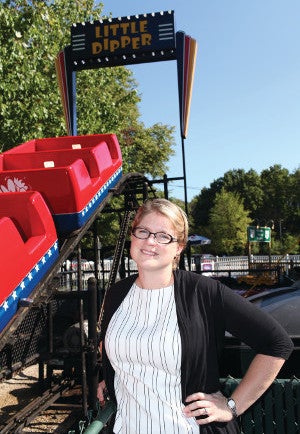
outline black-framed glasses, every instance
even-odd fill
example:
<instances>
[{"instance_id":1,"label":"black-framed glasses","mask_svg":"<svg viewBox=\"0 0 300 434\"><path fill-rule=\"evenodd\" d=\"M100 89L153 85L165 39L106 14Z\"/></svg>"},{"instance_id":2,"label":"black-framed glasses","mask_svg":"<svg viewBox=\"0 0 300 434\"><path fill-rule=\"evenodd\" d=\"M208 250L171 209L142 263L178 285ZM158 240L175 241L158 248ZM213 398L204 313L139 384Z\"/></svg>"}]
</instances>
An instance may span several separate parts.
<instances>
[{"instance_id":1,"label":"black-framed glasses","mask_svg":"<svg viewBox=\"0 0 300 434\"><path fill-rule=\"evenodd\" d=\"M169 244L173 242L177 242L178 240L169 234L164 232L158 232L154 233L144 228L140 227L135 227L132 231L132 235L139 239L147 239L152 235L153 235L157 242L161 244Z\"/></svg>"}]
</instances>

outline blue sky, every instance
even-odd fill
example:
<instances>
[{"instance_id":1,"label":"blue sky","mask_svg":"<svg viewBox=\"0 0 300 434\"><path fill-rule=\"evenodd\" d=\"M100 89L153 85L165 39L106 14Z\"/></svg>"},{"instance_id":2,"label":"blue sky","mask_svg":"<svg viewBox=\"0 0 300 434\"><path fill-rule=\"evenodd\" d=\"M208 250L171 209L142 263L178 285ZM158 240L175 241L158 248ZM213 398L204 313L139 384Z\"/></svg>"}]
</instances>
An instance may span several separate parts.
<instances>
[{"instance_id":1,"label":"blue sky","mask_svg":"<svg viewBox=\"0 0 300 434\"><path fill-rule=\"evenodd\" d=\"M104 4L103 13L115 17L170 10L174 10L176 31L181 30L198 41L198 49L188 133L184 143L186 162L187 196L188 202L204 188L227 171L234 169L255 170L259 173L275 164L280 164L291 172L299 168L300 122L300 1L296 0L172 0L154 0L147 2L136 0L107 0ZM183 175L180 129L176 60L130 66L139 85L138 90L142 98L140 108L142 121L148 126L158 122L175 126L176 154L169 163L168 177L179 177ZM174 181L170 186L172 196L184 199L183 181Z\"/></svg>"}]
</instances>

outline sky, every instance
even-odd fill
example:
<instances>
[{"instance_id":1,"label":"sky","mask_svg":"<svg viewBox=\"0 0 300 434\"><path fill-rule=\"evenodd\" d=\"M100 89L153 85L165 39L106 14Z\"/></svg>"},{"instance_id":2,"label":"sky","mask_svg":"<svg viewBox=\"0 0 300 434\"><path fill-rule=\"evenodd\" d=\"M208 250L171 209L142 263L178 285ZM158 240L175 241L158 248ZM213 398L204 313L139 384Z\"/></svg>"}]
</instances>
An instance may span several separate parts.
<instances>
[{"instance_id":1,"label":"sky","mask_svg":"<svg viewBox=\"0 0 300 434\"><path fill-rule=\"evenodd\" d=\"M300 167L300 24L300 0L153 0L149 3L138 0L104 0L103 14L115 17L174 10L175 31L182 31L196 40L198 46L188 132L184 144L187 196L188 202L226 172L235 169L254 170L258 173L278 163L292 173ZM180 132L177 69L177 61L164 61L130 66L138 85L138 91L142 99L140 106L141 118L146 127L159 123L175 126L175 155L168 163L167 177L183 177L182 142ZM184 180L170 182L170 196L184 200Z\"/></svg>"}]
</instances>

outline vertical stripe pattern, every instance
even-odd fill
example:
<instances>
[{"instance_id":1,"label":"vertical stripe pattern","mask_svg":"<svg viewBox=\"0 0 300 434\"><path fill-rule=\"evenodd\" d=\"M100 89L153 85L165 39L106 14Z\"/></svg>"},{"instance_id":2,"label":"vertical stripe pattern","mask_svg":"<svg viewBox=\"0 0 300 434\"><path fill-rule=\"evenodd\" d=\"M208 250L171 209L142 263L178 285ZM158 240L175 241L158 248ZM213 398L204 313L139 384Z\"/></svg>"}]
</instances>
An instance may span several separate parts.
<instances>
[{"instance_id":1,"label":"vertical stripe pattern","mask_svg":"<svg viewBox=\"0 0 300 434\"><path fill-rule=\"evenodd\" d=\"M105 344L107 353L115 372L115 389L118 407L114 429L115 434L199 434L199 427L193 418L186 418L182 413L181 386L181 344L176 313L173 286L153 290L141 289L134 284L124 300L110 321L106 335Z\"/></svg>"}]
</instances>

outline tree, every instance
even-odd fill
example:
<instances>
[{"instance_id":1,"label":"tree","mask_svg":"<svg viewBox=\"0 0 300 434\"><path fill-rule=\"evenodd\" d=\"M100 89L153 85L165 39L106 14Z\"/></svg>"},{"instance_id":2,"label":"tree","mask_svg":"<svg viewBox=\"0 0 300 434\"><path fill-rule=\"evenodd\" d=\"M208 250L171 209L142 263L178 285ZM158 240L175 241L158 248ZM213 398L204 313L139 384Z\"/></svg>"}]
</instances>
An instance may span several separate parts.
<instances>
[{"instance_id":1,"label":"tree","mask_svg":"<svg viewBox=\"0 0 300 434\"><path fill-rule=\"evenodd\" d=\"M57 83L54 60L57 54L68 42L69 27L75 18L84 18L85 11L92 2L86 2L86 9L79 10L69 5L67 1L61 1L59 8L55 2L51 5L44 1L33 1L18 0L14 1L4 1L0 6L0 14L1 38L0 43L1 75L0 84L1 88L0 113L0 141L4 151L30 138L56 135L65 133L60 100Z\"/></svg>"},{"instance_id":2,"label":"tree","mask_svg":"<svg viewBox=\"0 0 300 434\"><path fill-rule=\"evenodd\" d=\"M283 168L278 163L268 169L262 171L260 176L262 188L264 196L262 205L257 209L257 220L262 225L269 225L273 224L277 236L282 237L282 231L292 214L294 214L294 209L295 195L293 178L287 169Z\"/></svg>"},{"instance_id":3,"label":"tree","mask_svg":"<svg viewBox=\"0 0 300 434\"><path fill-rule=\"evenodd\" d=\"M261 184L260 176L255 170L251 169L247 172L242 169L235 169L225 173L223 179L224 188L228 191L234 192L239 194L244 200L244 205L246 209L250 211L250 216L254 217L257 209L262 206L264 196Z\"/></svg>"},{"instance_id":4,"label":"tree","mask_svg":"<svg viewBox=\"0 0 300 434\"><path fill-rule=\"evenodd\" d=\"M209 188L202 189L201 193L192 200L190 207L195 224L194 231L196 232L201 231L202 234L208 235L207 231L210 212L213 206L216 195L224 188L226 191L238 194L243 200L244 207L248 212L253 224L274 226L273 236L273 240L277 239L281 242L277 245L284 246L283 240L285 236L290 235L299 239L300 215L300 171L298 168L294 173L290 173L287 169L283 168L279 165L274 165L258 174L252 169L246 172L242 169L232 170L227 172L221 177L211 183Z\"/></svg>"},{"instance_id":5,"label":"tree","mask_svg":"<svg viewBox=\"0 0 300 434\"><path fill-rule=\"evenodd\" d=\"M246 172L242 169L235 169L227 172L221 177L211 183L209 188L204 188L199 195L193 200L191 208L196 225L208 225L209 215L216 195L223 187L229 192L238 193L244 200L244 207L249 210L251 218L255 218L257 209L263 204L263 193L260 181L260 176L252 169Z\"/></svg>"},{"instance_id":6,"label":"tree","mask_svg":"<svg viewBox=\"0 0 300 434\"><path fill-rule=\"evenodd\" d=\"M272 255L273 254L283 255L290 254L298 254L299 252L299 237L290 235L291 234L284 234L281 239L272 239L271 248Z\"/></svg>"},{"instance_id":7,"label":"tree","mask_svg":"<svg viewBox=\"0 0 300 434\"><path fill-rule=\"evenodd\" d=\"M209 221L209 213L213 205L214 200L217 193L221 191L223 185L223 181L220 177L218 180L211 183L209 188L204 187L201 191L201 193L194 198L191 203L191 214L194 220L195 228L205 226L207 226Z\"/></svg>"},{"instance_id":8,"label":"tree","mask_svg":"<svg viewBox=\"0 0 300 434\"><path fill-rule=\"evenodd\" d=\"M70 28L73 23L88 21L101 17L102 3L94 4L94 0L79 0L72 2L65 0L14 0L0 1L0 148L4 151L25 141L34 138L57 136L66 134L62 105L60 98L54 62L58 52L70 43ZM173 127L165 126L158 123L147 129L139 120L138 104L140 99L132 72L126 67L113 67L77 72L77 96L78 134L109 133L117 134L122 150L124 163L123 171L138 171L153 176L162 176L166 169L166 164L173 151ZM130 146L125 138L134 130L134 136Z\"/></svg>"},{"instance_id":9,"label":"tree","mask_svg":"<svg viewBox=\"0 0 300 434\"><path fill-rule=\"evenodd\" d=\"M126 130L121 134L120 139L123 144L122 151L125 168L126 171L131 172L135 171L156 177L161 177L166 173L168 169L165 156L170 156L174 154L172 147L174 145L173 136L174 128L165 126L161 124L156 124L151 127L146 128L141 124L135 127L131 127L130 130Z\"/></svg>"},{"instance_id":10,"label":"tree","mask_svg":"<svg viewBox=\"0 0 300 434\"><path fill-rule=\"evenodd\" d=\"M229 255L236 254L244 254L247 242L247 228L252 220L249 217L249 212L245 210L242 199L237 194L227 191L223 188L219 194L217 192L213 206L210 211L209 222L209 229L212 241L212 247L216 254L224 254Z\"/></svg>"},{"instance_id":11,"label":"tree","mask_svg":"<svg viewBox=\"0 0 300 434\"><path fill-rule=\"evenodd\" d=\"M291 229L291 233L294 233L298 235L298 243L299 245L300 233L300 167L291 175L292 180L291 181L292 185L291 186L292 193L291 200L291 206L292 216L290 213L287 219L287 226Z\"/></svg>"}]
</instances>

